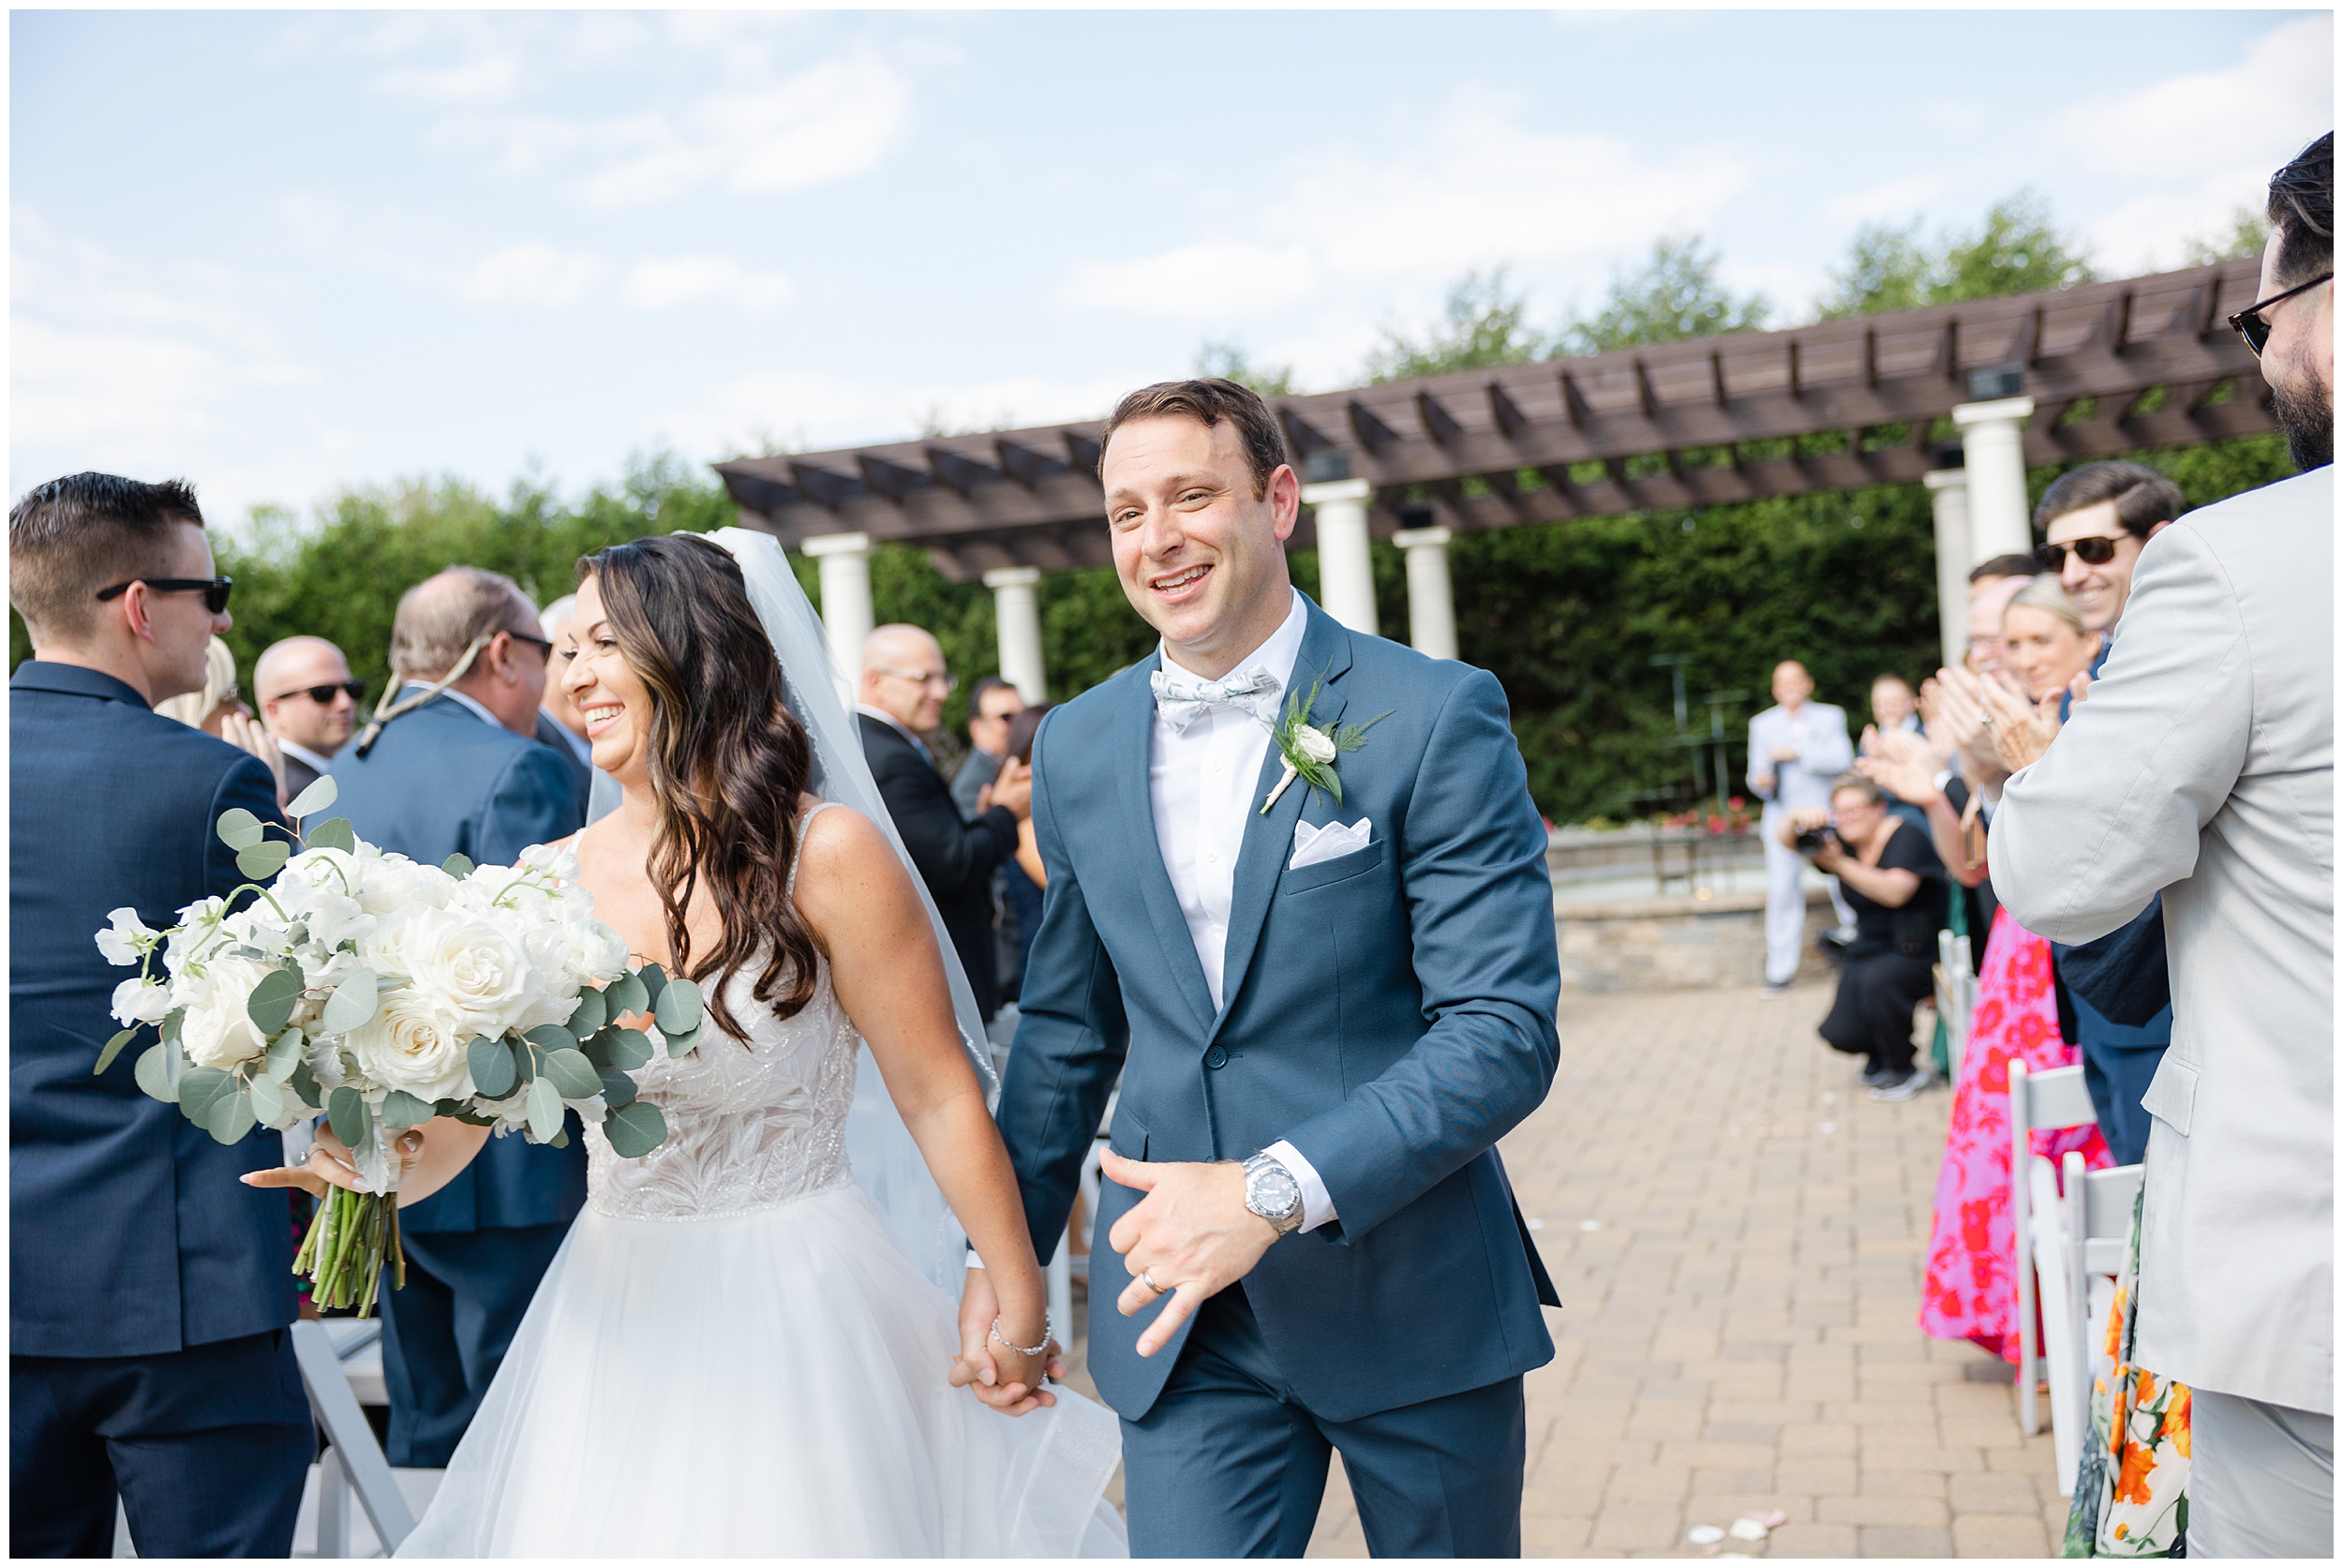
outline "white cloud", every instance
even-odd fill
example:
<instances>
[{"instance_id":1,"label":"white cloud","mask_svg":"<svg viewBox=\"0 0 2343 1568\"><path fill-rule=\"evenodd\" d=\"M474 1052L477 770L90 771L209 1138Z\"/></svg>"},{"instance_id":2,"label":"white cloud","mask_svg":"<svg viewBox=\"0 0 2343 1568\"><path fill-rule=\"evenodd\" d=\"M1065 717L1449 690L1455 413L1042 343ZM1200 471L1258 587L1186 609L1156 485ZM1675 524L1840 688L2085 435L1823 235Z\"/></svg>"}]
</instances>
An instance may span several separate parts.
<instances>
[{"instance_id":1,"label":"white cloud","mask_svg":"<svg viewBox=\"0 0 2343 1568\"><path fill-rule=\"evenodd\" d=\"M638 308L656 310L714 298L751 311L770 310L787 303L794 291L789 280L778 275L750 273L727 256L700 256L645 260L632 268L625 284L626 298Z\"/></svg>"},{"instance_id":2,"label":"white cloud","mask_svg":"<svg viewBox=\"0 0 2343 1568\"><path fill-rule=\"evenodd\" d=\"M1828 202L1824 209L1827 221L1835 226L1847 229L1868 222L1903 222L1931 205L1946 189L1946 180L1937 173L1897 176Z\"/></svg>"},{"instance_id":3,"label":"white cloud","mask_svg":"<svg viewBox=\"0 0 2343 1568\"><path fill-rule=\"evenodd\" d=\"M2191 180L2246 166L2261 168L2262 180L2317 134L2331 127L2334 112L2334 25L2331 12L2285 22L2250 43L2237 67L2174 77L2133 93L2103 95L2076 105L2056 121L2060 154L2127 178L2158 181Z\"/></svg>"},{"instance_id":4,"label":"white cloud","mask_svg":"<svg viewBox=\"0 0 2343 1568\"><path fill-rule=\"evenodd\" d=\"M721 456L770 445L796 450L822 450L864 442L909 440L930 417L950 426L1038 424L1100 418L1142 377L1127 374L1068 381L1037 375L969 382L926 381L812 372L755 372L727 379L706 388L693 402L663 411L645 423L639 436L646 443Z\"/></svg>"},{"instance_id":5,"label":"white cloud","mask_svg":"<svg viewBox=\"0 0 2343 1568\"><path fill-rule=\"evenodd\" d=\"M1278 192L1242 228L1150 254L1075 262L1060 297L1070 306L1216 321L1280 308L1311 296L1347 304L1366 291L1387 303L1394 285L1446 280L1468 267L1496 263L1592 269L1622 261L1659 234L1701 230L1756 177L1751 162L1728 150L1701 147L1661 161L1611 135L1532 132L1488 105L1460 101L1396 157L1336 146L1302 156Z\"/></svg>"},{"instance_id":6,"label":"white cloud","mask_svg":"<svg viewBox=\"0 0 2343 1568\"><path fill-rule=\"evenodd\" d=\"M484 257L456 279L456 291L473 303L519 305L558 309L579 303L597 287L607 271L601 259L588 254L565 251L546 244L530 242L505 246Z\"/></svg>"}]
</instances>

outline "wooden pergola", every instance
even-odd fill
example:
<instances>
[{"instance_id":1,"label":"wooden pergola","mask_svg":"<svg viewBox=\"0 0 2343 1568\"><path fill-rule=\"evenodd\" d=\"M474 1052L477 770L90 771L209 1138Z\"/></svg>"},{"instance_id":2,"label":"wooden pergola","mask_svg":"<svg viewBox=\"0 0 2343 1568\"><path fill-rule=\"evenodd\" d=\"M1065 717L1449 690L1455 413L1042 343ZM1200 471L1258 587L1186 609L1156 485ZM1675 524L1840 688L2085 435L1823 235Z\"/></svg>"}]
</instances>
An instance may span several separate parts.
<instances>
[{"instance_id":1,"label":"wooden pergola","mask_svg":"<svg viewBox=\"0 0 2343 1568\"><path fill-rule=\"evenodd\" d=\"M2030 397L2022 431L2023 461L2037 464L2201 442L2276 428L2255 362L2223 319L2252 302L2260 265L2249 258L2144 277L1873 317L1273 399L1307 480L1366 480L1367 525L1377 539L1407 527L1465 531L1916 482L1959 457L1941 426L1959 406ZM926 547L946 575L963 581L1007 568L1069 569L1110 560L1097 468L1100 420L730 461L716 465L745 522L797 546L816 536L849 534Z\"/></svg>"}]
</instances>

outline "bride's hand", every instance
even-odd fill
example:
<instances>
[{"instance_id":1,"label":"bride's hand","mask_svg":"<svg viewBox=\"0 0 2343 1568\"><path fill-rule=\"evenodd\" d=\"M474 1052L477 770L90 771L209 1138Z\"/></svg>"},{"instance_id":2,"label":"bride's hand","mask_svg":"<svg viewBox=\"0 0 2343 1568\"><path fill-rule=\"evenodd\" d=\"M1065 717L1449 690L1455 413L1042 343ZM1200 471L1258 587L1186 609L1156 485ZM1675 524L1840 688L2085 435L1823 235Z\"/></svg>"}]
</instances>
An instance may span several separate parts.
<instances>
[{"instance_id":1,"label":"bride's hand","mask_svg":"<svg viewBox=\"0 0 2343 1568\"><path fill-rule=\"evenodd\" d=\"M371 1190L355 1168L350 1149L321 1120L308 1153L300 1164L251 1172L239 1178L247 1186L259 1187L298 1187L315 1198L323 1198L330 1185L363 1193ZM409 1129L398 1136L393 1146L400 1160L402 1177L413 1171L423 1155L426 1140L421 1129Z\"/></svg>"},{"instance_id":2,"label":"bride's hand","mask_svg":"<svg viewBox=\"0 0 2343 1568\"><path fill-rule=\"evenodd\" d=\"M955 1357L948 1377L953 1387L969 1387L981 1403L1013 1416L1054 1405L1056 1398L1041 1382L1043 1375L1061 1380L1067 1375L1061 1348L1052 1337L1040 1354L1023 1355L1001 1344L991 1333L1001 1309L987 1269L970 1268L967 1275L960 1314L963 1352Z\"/></svg>"}]
</instances>

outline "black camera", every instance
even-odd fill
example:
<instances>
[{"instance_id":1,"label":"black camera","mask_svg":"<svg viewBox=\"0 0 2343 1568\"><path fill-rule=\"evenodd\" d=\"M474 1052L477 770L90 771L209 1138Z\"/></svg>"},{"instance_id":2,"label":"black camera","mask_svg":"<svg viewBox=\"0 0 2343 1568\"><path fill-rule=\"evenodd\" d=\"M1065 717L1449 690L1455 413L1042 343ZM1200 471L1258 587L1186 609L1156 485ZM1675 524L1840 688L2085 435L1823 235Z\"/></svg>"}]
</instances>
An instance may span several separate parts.
<instances>
[{"instance_id":1,"label":"black camera","mask_svg":"<svg viewBox=\"0 0 2343 1568\"><path fill-rule=\"evenodd\" d=\"M1831 828L1827 826L1803 830L1793 840L1796 850L1802 855L1811 857L1826 850L1838 848L1837 835Z\"/></svg>"}]
</instances>

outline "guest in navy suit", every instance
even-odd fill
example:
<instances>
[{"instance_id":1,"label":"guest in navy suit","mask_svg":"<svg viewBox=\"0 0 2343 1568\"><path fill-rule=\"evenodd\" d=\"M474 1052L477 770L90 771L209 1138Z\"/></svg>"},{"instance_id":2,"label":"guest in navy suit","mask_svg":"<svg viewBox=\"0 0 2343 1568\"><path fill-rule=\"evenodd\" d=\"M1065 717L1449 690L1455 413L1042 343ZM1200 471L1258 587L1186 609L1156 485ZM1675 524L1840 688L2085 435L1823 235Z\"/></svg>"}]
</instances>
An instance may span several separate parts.
<instances>
[{"instance_id":1,"label":"guest in navy suit","mask_svg":"<svg viewBox=\"0 0 2343 1568\"><path fill-rule=\"evenodd\" d=\"M532 606L511 579L471 567L452 567L409 590L395 612L391 659L399 700L369 745L366 736L336 764L339 810L364 840L432 865L459 851L478 864L511 863L526 846L565 839L582 825L585 802L566 759L534 739L550 650ZM583 1136L574 1131L566 1149L500 1138L444 1189L401 1211L408 1264L406 1288L385 1293L384 1371L391 1401L388 1455L394 1465L443 1468L489 1385L546 1267L585 1200Z\"/></svg>"},{"instance_id":2,"label":"guest in navy suit","mask_svg":"<svg viewBox=\"0 0 2343 1568\"><path fill-rule=\"evenodd\" d=\"M287 1328L296 1315L290 1216L280 1198L241 1186L236 1177L281 1160L280 1141L263 1132L228 1148L134 1085L135 1046L92 1074L109 1035L111 993L128 972L108 965L92 939L114 907L130 906L149 927L168 926L186 904L231 892L243 880L213 825L231 807L276 817L276 784L264 763L230 744L151 711L154 702L201 689L207 639L231 624L191 488L85 472L37 487L10 514L10 600L27 624L35 652L10 680L11 1553L20 1556L110 1556L117 1494L142 1556L288 1556L314 1436Z\"/></svg>"}]
</instances>

